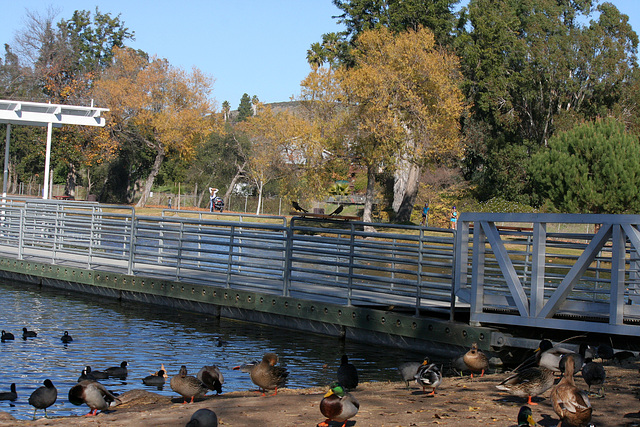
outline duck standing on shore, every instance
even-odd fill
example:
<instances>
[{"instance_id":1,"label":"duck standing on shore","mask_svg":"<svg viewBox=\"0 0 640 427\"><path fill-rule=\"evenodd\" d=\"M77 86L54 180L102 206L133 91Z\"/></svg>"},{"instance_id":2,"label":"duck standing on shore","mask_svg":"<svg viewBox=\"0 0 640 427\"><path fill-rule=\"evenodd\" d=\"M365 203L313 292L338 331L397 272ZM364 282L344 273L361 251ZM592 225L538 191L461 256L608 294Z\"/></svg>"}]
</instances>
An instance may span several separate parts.
<instances>
[{"instance_id":1,"label":"duck standing on shore","mask_svg":"<svg viewBox=\"0 0 640 427\"><path fill-rule=\"evenodd\" d=\"M324 396L320 403L320 411L327 419L323 422L318 424L318 427L328 427L330 421L343 422L343 427L346 426L347 420L355 416L358 412L360 406L358 401L350 394L344 391L343 387L337 383L333 383L330 388L330 389Z\"/></svg>"},{"instance_id":2,"label":"duck standing on shore","mask_svg":"<svg viewBox=\"0 0 640 427\"><path fill-rule=\"evenodd\" d=\"M592 414L592 408L586 392L576 387L573 376L574 368L573 356L567 356L564 375L560 382L552 389L551 396L554 410L559 417L563 425L567 424L573 426L586 426L590 423Z\"/></svg>"},{"instance_id":3,"label":"duck standing on shore","mask_svg":"<svg viewBox=\"0 0 640 427\"><path fill-rule=\"evenodd\" d=\"M524 369L511 375L496 386L500 390L506 391L518 397L528 397L527 405L537 405L537 403L533 402L532 398L541 394L553 387L555 378L552 371L544 367L537 367L537 366Z\"/></svg>"},{"instance_id":4,"label":"duck standing on shore","mask_svg":"<svg viewBox=\"0 0 640 427\"><path fill-rule=\"evenodd\" d=\"M190 403L193 403L195 398L200 398L204 397L209 389L198 378L188 375L186 366L182 365L178 374L172 377L170 381L170 385L171 389L182 396L184 400L182 404L186 404L188 399L190 398Z\"/></svg>"},{"instance_id":5,"label":"duck standing on shore","mask_svg":"<svg viewBox=\"0 0 640 427\"><path fill-rule=\"evenodd\" d=\"M222 394L222 385L224 382L224 378L218 367L214 365L209 366L204 366L196 375L197 379L198 379L206 386L211 390L216 391L216 394Z\"/></svg>"},{"instance_id":6,"label":"duck standing on shore","mask_svg":"<svg viewBox=\"0 0 640 427\"><path fill-rule=\"evenodd\" d=\"M488 370L489 366L488 358L487 357L482 350L479 349L477 343L473 342L471 348L463 357L463 361L466 366L471 372L471 377L473 380L473 373L480 373L481 378L483 376L486 370Z\"/></svg>"},{"instance_id":7,"label":"duck standing on shore","mask_svg":"<svg viewBox=\"0 0 640 427\"><path fill-rule=\"evenodd\" d=\"M85 404L90 407L90 412L85 416L96 416L98 410L103 411L116 404L117 400L116 396L107 390L103 385L98 382L89 380L85 380L78 383L71 388L68 395L69 402L78 406Z\"/></svg>"},{"instance_id":8,"label":"duck standing on shore","mask_svg":"<svg viewBox=\"0 0 640 427\"><path fill-rule=\"evenodd\" d=\"M278 356L274 353L266 353L263 357L261 362L253 367L250 371L250 377L253 383L261 389L263 396L264 396L267 390L276 390L272 395L277 395L277 389L285 385L288 374L287 370L283 367L275 366L278 362Z\"/></svg>"},{"instance_id":9,"label":"duck standing on shore","mask_svg":"<svg viewBox=\"0 0 640 427\"><path fill-rule=\"evenodd\" d=\"M436 392L436 388L442 383L443 377L441 372L434 363L428 364L425 361L419 368L415 376L416 383L422 386L424 392L426 393L425 387L432 387L432 391L427 395L434 396Z\"/></svg>"},{"instance_id":10,"label":"duck standing on shore","mask_svg":"<svg viewBox=\"0 0 640 427\"><path fill-rule=\"evenodd\" d=\"M415 380L415 376L416 376L420 367L424 365L428 365L429 360L426 356L422 362L404 362L398 367L398 371L402 379L406 383L406 387L409 388L409 382Z\"/></svg>"}]
</instances>

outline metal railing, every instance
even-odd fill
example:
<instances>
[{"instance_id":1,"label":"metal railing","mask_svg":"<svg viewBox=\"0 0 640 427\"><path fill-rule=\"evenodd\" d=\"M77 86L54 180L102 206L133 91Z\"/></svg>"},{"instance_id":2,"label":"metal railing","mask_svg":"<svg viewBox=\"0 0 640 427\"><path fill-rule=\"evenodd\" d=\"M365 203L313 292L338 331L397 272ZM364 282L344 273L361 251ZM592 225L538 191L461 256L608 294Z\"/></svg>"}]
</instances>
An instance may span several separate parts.
<instances>
[{"instance_id":1,"label":"metal railing","mask_svg":"<svg viewBox=\"0 0 640 427\"><path fill-rule=\"evenodd\" d=\"M463 213L458 223L455 292L458 301L470 303L470 318L472 323L510 324L555 329L566 329L627 335L640 333L640 283L639 276L640 216L628 215L509 214ZM552 224L561 224L563 229L574 227L575 231L551 232ZM585 231L585 224L600 226L596 233ZM501 228L499 224L509 224Z\"/></svg>"},{"instance_id":2,"label":"metal railing","mask_svg":"<svg viewBox=\"0 0 640 427\"><path fill-rule=\"evenodd\" d=\"M454 231L373 223L377 232L364 232L364 223L293 218L288 225L286 217L226 213L222 214L164 211L162 217L136 216L133 209L92 203L31 200L25 201L7 201L0 209L0 252L22 259L39 259L52 264L76 265L96 271L117 271L139 276L163 278L180 282L204 284L355 305L393 306L419 313L423 308L449 312L451 308L454 248Z\"/></svg>"}]
</instances>

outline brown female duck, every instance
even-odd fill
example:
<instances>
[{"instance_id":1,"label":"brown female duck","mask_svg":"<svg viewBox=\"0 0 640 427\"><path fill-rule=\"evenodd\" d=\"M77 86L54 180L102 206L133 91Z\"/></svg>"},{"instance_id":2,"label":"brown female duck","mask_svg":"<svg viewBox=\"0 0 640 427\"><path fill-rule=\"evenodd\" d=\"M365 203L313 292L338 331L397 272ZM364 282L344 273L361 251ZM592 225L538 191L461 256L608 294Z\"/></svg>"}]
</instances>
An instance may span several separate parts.
<instances>
[{"instance_id":1,"label":"brown female duck","mask_svg":"<svg viewBox=\"0 0 640 427\"><path fill-rule=\"evenodd\" d=\"M560 418L560 425L569 425L578 427L590 425L592 413L592 408L586 392L577 388L574 381L573 375L575 363L571 354L566 359L565 366L565 370L562 380L552 389L551 396L554 410Z\"/></svg>"},{"instance_id":2,"label":"brown female duck","mask_svg":"<svg viewBox=\"0 0 640 427\"><path fill-rule=\"evenodd\" d=\"M204 397L208 390L208 387L204 384L197 377L187 375L187 369L185 365L182 365L178 374L172 377L170 381L170 385L171 389L182 396L184 400L183 403L187 403L187 399L190 398L192 404L195 398L200 398Z\"/></svg>"},{"instance_id":3,"label":"brown female duck","mask_svg":"<svg viewBox=\"0 0 640 427\"><path fill-rule=\"evenodd\" d=\"M473 378L473 373L481 373L481 378L489 367L488 357L478 348L477 343L473 342L471 348L463 357L463 361L466 366L471 372L471 378Z\"/></svg>"},{"instance_id":4,"label":"brown female duck","mask_svg":"<svg viewBox=\"0 0 640 427\"><path fill-rule=\"evenodd\" d=\"M522 370L508 377L496 386L499 390L506 391L516 396L523 397L528 397L527 405L538 405L532 401L532 397L540 395L553 387L555 378L552 371L544 367L531 367Z\"/></svg>"},{"instance_id":5,"label":"brown female duck","mask_svg":"<svg viewBox=\"0 0 640 427\"><path fill-rule=\"evenodd\" d=\"M278 356L274 353L266 353L263 357L261 362L253 367L250 372L250 376L253 383L257 385L263 392L263 396L267 390L275 390L274 395L276 395L278 387L284 386L288 373L286 369L282 367L275 366L278 361Z\"/></svg>"}]
</instances>

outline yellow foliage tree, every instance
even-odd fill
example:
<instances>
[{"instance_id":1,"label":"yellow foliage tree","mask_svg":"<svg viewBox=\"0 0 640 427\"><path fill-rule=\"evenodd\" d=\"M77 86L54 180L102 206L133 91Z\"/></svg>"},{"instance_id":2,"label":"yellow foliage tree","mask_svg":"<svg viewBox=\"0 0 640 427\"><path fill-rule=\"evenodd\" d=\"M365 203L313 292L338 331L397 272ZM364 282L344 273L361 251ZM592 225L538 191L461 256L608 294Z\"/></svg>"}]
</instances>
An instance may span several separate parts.
<instances>
[{"instance_id":1,"label":"yellow foliage tree","mask_svg":"<svg viewBox=\"0 0 640 427\"><path fill-rule=\"evenodd\" d=\"M325 105L341 105L340 111L332 118L338 123L333 134L339 136L352 162L367 169L368 181L363 219L370 222L374 196L375 173L383 168L394 169L407 162L417 167L427 162L450 156L459 156L462 152L459 121L465 107L461 90L457 58L436 45L431 30L423 29L395 34L385 27L364 31L356 40L353 53L356 66L330 70L316 67L303 82L303 98Z\"/></svg>"},{"instance_id":2,"label":"yellow foliage tree","mask_svg":"<svg viewBox=\"0 0 640 427\"><path fill-rule=\"evenodd\" d=\"M252 143L246 170L249 177L255 184L258 190L258 214L261 208L263 189L265 184L276 178L280 179L283 187L295 187L287 185L292 181L298 181L305 175L305 171L314 170L314 165L321 161L322 151L317 132L317 128L308 120L287 110L275 112L269 107L260 105L258 114L249 118L238 126L249 136ZM306 189L311 192L314 185L310 185Z\"/></svg>"},{"instance_id":3,"label":"yellow foliage tree","mask_svg":"<svg viewBox=\"0 0 640 427\"><path fill-rule=\"evenodd\" d=\"M170 65L166 60L154 58L150 60L133 50L115 48L113 64L104 71L94 87L94 97L103 105L110 109L105 118L112 137L120 142L143 143L155 151L154 163L146 180L137 206L145 206L155 178L168 151L174 151L186 158L193 156L195 147L208 133L220 128L220 124L212 113L214 106L209 97L213 87L213 79L195 68L189 73Z\"/></svg>"}]
</instances>

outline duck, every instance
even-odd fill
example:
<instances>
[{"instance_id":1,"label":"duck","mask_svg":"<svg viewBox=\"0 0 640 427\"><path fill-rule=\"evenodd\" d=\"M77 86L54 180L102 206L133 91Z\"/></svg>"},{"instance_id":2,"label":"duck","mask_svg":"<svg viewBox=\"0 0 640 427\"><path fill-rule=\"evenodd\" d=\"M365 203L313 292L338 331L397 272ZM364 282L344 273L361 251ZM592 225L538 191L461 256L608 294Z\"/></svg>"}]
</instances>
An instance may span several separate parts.
<instances>
[{"instance_id":1,"label":"duck","mask_svg":"<svg viewBox=\"0 0 640 427\"><path fill-rule=\"evenodd\" d=\"M575 355L576 353L569 349L553 345L549 339L543 339L539 344L538 350L536 348L538 365L546 368L556 373L561 373L560 362L564 355Z\"/></svg>"},{"instance_id":2,"label":"duck","mask_svg":"<svg viewBox=\"0 0 640 427\"><path fill-rule=\"evenodd\" d=\"M128 368L127 370L128 363L124 360L120 365L119 367L110 367L104 370L104 371L108 376L109 377L126 377L128 374Z\"/></svg>"},{"instance_id":3,"label":"duck","mask_svg":"<svg viewBox=\"0 0 640 427\"><path fill-rule=\"evenodd\" d=\"M595 362L589 358L583 366L581 370L583 379L587 384L589 388L588 393L590 396L591 392L591 385L600 386L600 393L595 395L604 397L604 387L603 385L606 379L606 372L602 364Z\"/></svg>"},{"instance_id":4,"label":"duck","mask_svg":"<svg viewBox=\"0 0 640 427\"><path fill-rule=\"evenodd\" d=\"M235 370L239 370L242 372L246 373L250 373L254 367L258 365L260 363L257 361L250 361L234 367L231 369Z\"/></svg>"},{"instance_id":5,"label":"duck","mask_svg":"<svg viewBox=\"0 0 640 427\"><path fill-rule=\"evenodd\" d=\"M432 392L427 395L435 395L437 387L442 383L443 377L441 372L434 363L428 364L424 361L418 370L415 376L416 383L422 386L424 392L426 393L425 387L432 387Z\"/></svg>"},{"instance_id":6,"label":"duck","mask_svg":"<svg viewBox=\"0 0 640 427\"><path fill-rule=\"evenodd\" d=\"M554 372L544 367L539 367L535 366L524 369L509 376L495 387L501 390L506 391L518 397L528 397L527 405L537 405L537 403L533 402L532 398L541 394L553 387L555 379Z\"/></svg>"},{"instance_id":7,"label":"duck","mask_svg":"<svg viewBox=\"0 0 640 427\"><path fill-rule=\"evenodd\" d=\"M590 423L592 414L592 408L587 393L575 386L574 377L574 365L573 356L569 356L566 361L566 368L562 378L558 384L552 389L551 396L554 411L559 417L562 424L566 424L574 426L585 426Z\"/></svg>"},{"instance_id":8,"label":"duck","mask_svg":"<svg viewBox=\"0 0 640 427\"><path fill-rule=\"evenodd\" d=\"M37 337L37 333L34 331L29 331L25 326L23 329L23 339Z\"/></svg>"},{"instance_id":9,"label":"duck","mask_svg":"<svg viewBox=\"0 0 640 427\"><path fill-rule=\"evenodd\" d=\"M98 410L103 411L112 406L115 406L118 401L117 397L110 392L99 382L88 380L80 382L72 387L69 391L68 398L70 403L78 406L85 404L90 407L90 412L85 416L96 416Z\"/></svg>"},{"instance_id":10,"label":"duck","mask_svg":"<svg viewBox=\"0 0 640 427\"><path fill-rule=\"evenodd\" d=\"M165 375L165 371L161 369L156 373L148 376L147 376L142 380L143 384L150 386L160 387L164 386L165 382L166 382Z\"/></svg>"},{"instance_id":11,"label":"duck","mask_svg":"<svg viewBox=\"0 0 640 427\"><path fill-rule=\"evenodd\" d=\"M13 334L4 330L2 330L1 333L1 341L3 342L7 340L14 340L15 338Z\"/></svg>"},{"instance_id":12,"label":"duck","mask_svg":"<svg viewBox=\"0 0 640 427\"><path fill-rule=\"evenodd\" d=\"M341 358L341 363L337 371L337 377L339 384L343 386L344 389L348 390L352 390L357 388L359 382L357 368L353 364L349 363L348 357L345 353Z\"/></svg>"},{"instance_id":13,"label":"duck","mask_svg":"<svg viewBox=\"0 0 640 427\"><path fill-rule=\"evenodd\" d=\"M0 392L0 401L3 400L15 401L17 398L16 386L13 382L10 386L10 391L8 392Z\"/></svg>"},{"instance_id":14,"label":"duck","mask_svg":"<svg viewBox=\"0 0 640 427\"><path fill-rule=\"evenodd\" d=\"M419 368L425 364L428 364L429 360L426 356L422 362L414 362L414 361L402 363L398 368L398 371L402 379L406 383L406 387L409 388L409 382L414 380Z\"/></svg>"},{"instance_id":15,"label":"duck","mask_svg":"<svg viewBox=\"0 0 640 427\"><path fill-rule=\"evenodd\" d=\"M333 383L330 387L329 391L326 393L320 403L320 411L327 419L323 422L319 423L317 427L328 427L331 421L343 422L343 427L346 426L347 420L355 416L358 412L360 404L350 393L344 391L343 387L337 383Z\"/></svg>"},{"instance_id":16,"label":"duck","mask_svg":"<svg viewBox=\"0 0 640 427\"><path fill-rule=\"evenodd\" d=\"M578 373L582 368L585 362L586 352L587 354L588 345L584 343L580 344L578 353L573 352L568 354L570 354L573 356L575 365L574 370L574 375ZM563 373L565 368L564 366L567 355L562 355L559 361L559 368L561 373Z\"/></svg>"},{"instance_id":17,"label":"duck","mask_svg":"<svg viewBox=\"0 0 640 427\"><path fill-rule=\"evenodd\" d=\"M60 338L63 343L68 343L72 341L73 341L72 335L71 337L68 332L69 331L65 331L61 338Z\"/></svg>"},{"instance_id":18,"label":"duck","mask_svg":"<svg viewBox=\"0 0 640 427\"><path fill-rule=\"evenodd\" d=\"M57 389L53 384L50 379L45 379L42 386L33 391L28 400L29 404L35 408L34 413L33 419L35 420L37 409L44 409L45 414L45 418L48 418L47 412L47 408L51 406L56 402L57 398Z\"/></svg>"},{"instance_id":19,"label":"duck","mask_svg":"<svg viewBox=\"0 0 640 427\"><path fill-rule=\"evenodd\" d=\"M201 408L194 412L190 420L186 425L186 427L218 427L218 421L217 416L215 412L209 409L205 408Z\"/></svg>"},{"instance_id":20,"label":"duck","mask_svg":"<svg viewBox=\"0 0 640 427\"><path fill-rule=\"evenodd\" d=\"M210 366L206 366L202 367L198 373L196 374L196 378L200 380L205 386L211 390L216 392L217 395L222 393L222 385L224 382L224 378L218 367L214 365Z\"/></svg>"},{"instance_id":21,"label":"duck","mask_svg":"<svg viewBox=\"0 0 640 427\"><path fill-rule=\"evenodd\" d=\"M163 373L164 378L167 379L168 377L167 371L162 362L159 370L151 374L152 376L156 376L160 375L160 371L164 372Z\"/></svg>"},{"instance_id":22,"label":"duck","mask_svg":"<svg viewBox=\"0 0 640 427\"><path fill-rule=\"evenodd\" d=\"M178 374L172 377L170 381L170 386L173 391L181 395L184 399L183 404L187 404L187 398L191 399L190 403L193 403L195 398L200 398L204 397L209 389L204 383L194 376L189 376L185 365L182 365Z\"/></svg>"},{"instance_id":23,"label":"duck","mask_svg":"<svg viewBox=\"0 0 640 427\"><path fill-rule=\"evenodd\" d=\"M517 420L518 422L518 427L531 427L539 425L534 421L532 411L530 407L526 406L522 406L519 411Z\"/></svg>"},{"instance_id":24,"label":"duck","mask_svg":"<svg viewBox=\"0 0 640 427\"><path fill-rule=\"evenodd\" d=\"M272 395L277 395L277 391L278 387L283 387L289 374L285 368L277 366L278 356L274 353L266 353L263 357L261 362L253 367L250 372L251 381L260 388L264 397L266 390L276 390Z\"/></svg>"},{"instance_id":25,"label":"duck","mask_svg":"<svg viewBox=\"0 0 640 427\"><path fill-rule=\"evenodd\" d=\"M477 343L473 342L471 346L471 349L463 356L463 360L466 366L471 372L471 378L473 378L473 373L480 373L481 378L489 367L488 359L482 350L479 349Z\"/></svg>"}]
</instances>

